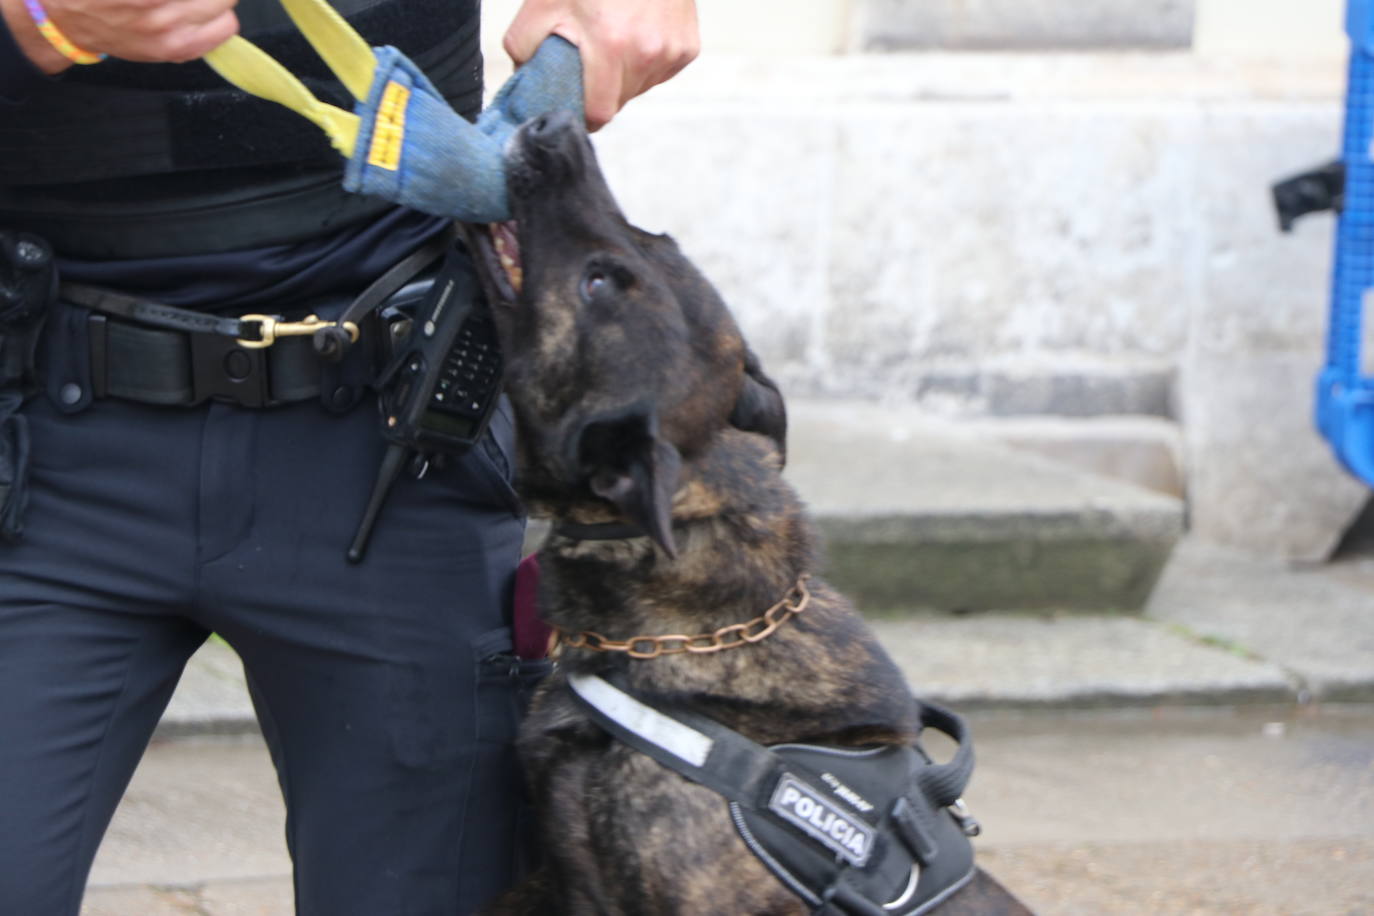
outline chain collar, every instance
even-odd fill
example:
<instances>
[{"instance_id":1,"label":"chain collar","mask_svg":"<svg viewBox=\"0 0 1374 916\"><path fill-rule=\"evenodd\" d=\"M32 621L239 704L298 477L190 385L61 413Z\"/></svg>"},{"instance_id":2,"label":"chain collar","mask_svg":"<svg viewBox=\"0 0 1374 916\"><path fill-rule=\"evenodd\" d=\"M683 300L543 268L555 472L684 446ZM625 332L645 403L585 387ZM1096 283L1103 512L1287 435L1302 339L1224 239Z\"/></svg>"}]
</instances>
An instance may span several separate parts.
<instances>
[{"instance_id":1,"label":"chain collar","mask_svg":"<svg viewBox=\"0 0 1374 916\"><path fill-rule=\"evenodd\" d=\"M649 659L682 653L707 654L759 642L771 635L785 622L806 609L812 596L805 583L809 576L804 573L783 598L757 617L746 622L728 625L708 634L686 635L635 636L623 641L612 640L596 632L584 631L574 634L554 627L557 649L578 648L599 652L620 652L636 659Z\"/></svg>"}]
</instances>

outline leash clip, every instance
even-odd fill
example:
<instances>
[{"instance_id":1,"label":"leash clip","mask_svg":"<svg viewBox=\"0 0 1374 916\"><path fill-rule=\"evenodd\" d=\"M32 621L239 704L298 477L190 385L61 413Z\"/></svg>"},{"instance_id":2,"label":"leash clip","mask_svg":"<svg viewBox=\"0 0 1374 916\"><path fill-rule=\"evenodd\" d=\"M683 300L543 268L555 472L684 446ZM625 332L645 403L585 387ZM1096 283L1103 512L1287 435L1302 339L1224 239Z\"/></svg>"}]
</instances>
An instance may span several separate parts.
<instances>
[{"instance_id":1,"label":"leash clip","mask_svg":"<svg viewBox=\"0 0 1374 916\"><path fill-rule=\"evenodd\" d=\"M341 327L347 332L353 343L359 340L359 329L356 323L349 321L342 322L325 321L313 314L300 321L289 322L280 320L274 316L259 314L248 314L239 317L242 322L257 322L259 326L259 340L248 340L241 337L237 339L238 345L247 349L261 349L273 345L279 337L304 336L312 336L318 331L326 328Z\"/></svg>"}]
</instances>

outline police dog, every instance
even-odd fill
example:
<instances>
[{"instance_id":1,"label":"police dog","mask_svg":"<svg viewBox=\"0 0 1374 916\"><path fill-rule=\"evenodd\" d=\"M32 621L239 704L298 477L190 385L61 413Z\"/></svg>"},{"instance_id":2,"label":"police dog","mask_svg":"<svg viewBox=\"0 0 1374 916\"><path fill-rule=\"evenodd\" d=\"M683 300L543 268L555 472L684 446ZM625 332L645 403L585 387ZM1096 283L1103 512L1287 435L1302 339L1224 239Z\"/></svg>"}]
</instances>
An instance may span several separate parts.
<instances>
[{"instance_id":1,"label":"police dog","mask_svg":"<svg viewBox=\"0 0 1374 916\"><path fill-rule=\"evenodd\" d=\"M776 879L742 843L721 797L612 738L575 705L564 681L574 671L618 675L637 695L665 700L707 715L764 745L798 741L845 747L910 744L919 732L915 703L899 671L846 600L814 575L813 533L798 498L782 478L786 421L782 397L754 358L721 298L670 239L629 226L609 192L584 129L570 116L548 115L525 124L505 154L514 223L468 228L506 358L506 385L518 421L518 485L532 512L552 519L553 532L541 550L540 614L565 637L557 671L542 683L522 728L519 749L540 819L544 863L530 878L490 904L488 914L802 914L816 910ZM982 874L940 907L940 914L1026 913L1004 890ZM802 613L774 610L766 623L757 620L765 609L796 606L801 581L810 596ZM697 649L728 643L721 651L684 651L687 635ZM675 644L639 637L683 633ZM637 651L606 651L618 641Z\"/></svg>"}]
</instances>

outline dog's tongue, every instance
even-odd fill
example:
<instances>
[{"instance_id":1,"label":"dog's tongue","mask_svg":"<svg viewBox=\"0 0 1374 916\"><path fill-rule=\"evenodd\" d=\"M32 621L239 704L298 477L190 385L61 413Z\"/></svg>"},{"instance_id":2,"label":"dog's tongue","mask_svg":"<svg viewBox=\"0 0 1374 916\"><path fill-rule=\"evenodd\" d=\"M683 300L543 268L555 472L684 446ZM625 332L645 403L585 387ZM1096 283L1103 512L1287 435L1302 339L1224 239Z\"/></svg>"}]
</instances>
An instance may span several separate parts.
<instances>
[{"instance_id":1,"label":"dog's tongue","mask_svg":"<svg viewBox=\"0 0 1374 916\"><path fill-rule=\"evenodd\" d=\"M493 246L501 267L505 272L513 289L517 294L521 291L523 276L518 238L514 220L490 224L490 230L493 241Z\"/></svg>"}]
</instances>

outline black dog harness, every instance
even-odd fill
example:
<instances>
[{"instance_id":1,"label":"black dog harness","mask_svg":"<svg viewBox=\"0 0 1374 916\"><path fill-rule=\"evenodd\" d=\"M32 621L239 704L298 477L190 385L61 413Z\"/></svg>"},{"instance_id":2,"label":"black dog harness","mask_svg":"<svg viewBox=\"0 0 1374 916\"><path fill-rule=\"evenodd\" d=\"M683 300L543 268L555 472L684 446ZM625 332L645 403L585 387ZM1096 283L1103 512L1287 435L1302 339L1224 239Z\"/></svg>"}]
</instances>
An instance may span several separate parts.
<instances>
[{"instance_id":1,"label":"black dog harness","mask_svg":"<svg viewBox=\"0 0 1374 916\"><path fill-rule=\"evenodd\" d=\"M619 740L725 798L739 835L763 864L819 914L853 916L915 916L929 912L965 885L974 875L970 838L980 831L960 800L973 768L973 752L966 725L960 717L935 705L921 704L920 722L952 737L959 747L950 763L934 764L919 746L852 749L793 744L764 747L706 717L681 710L667 712L644 703L619 686L595 675L569 674L568 685L575 700L597 724Z\"/></svg>"}]
</instances>

